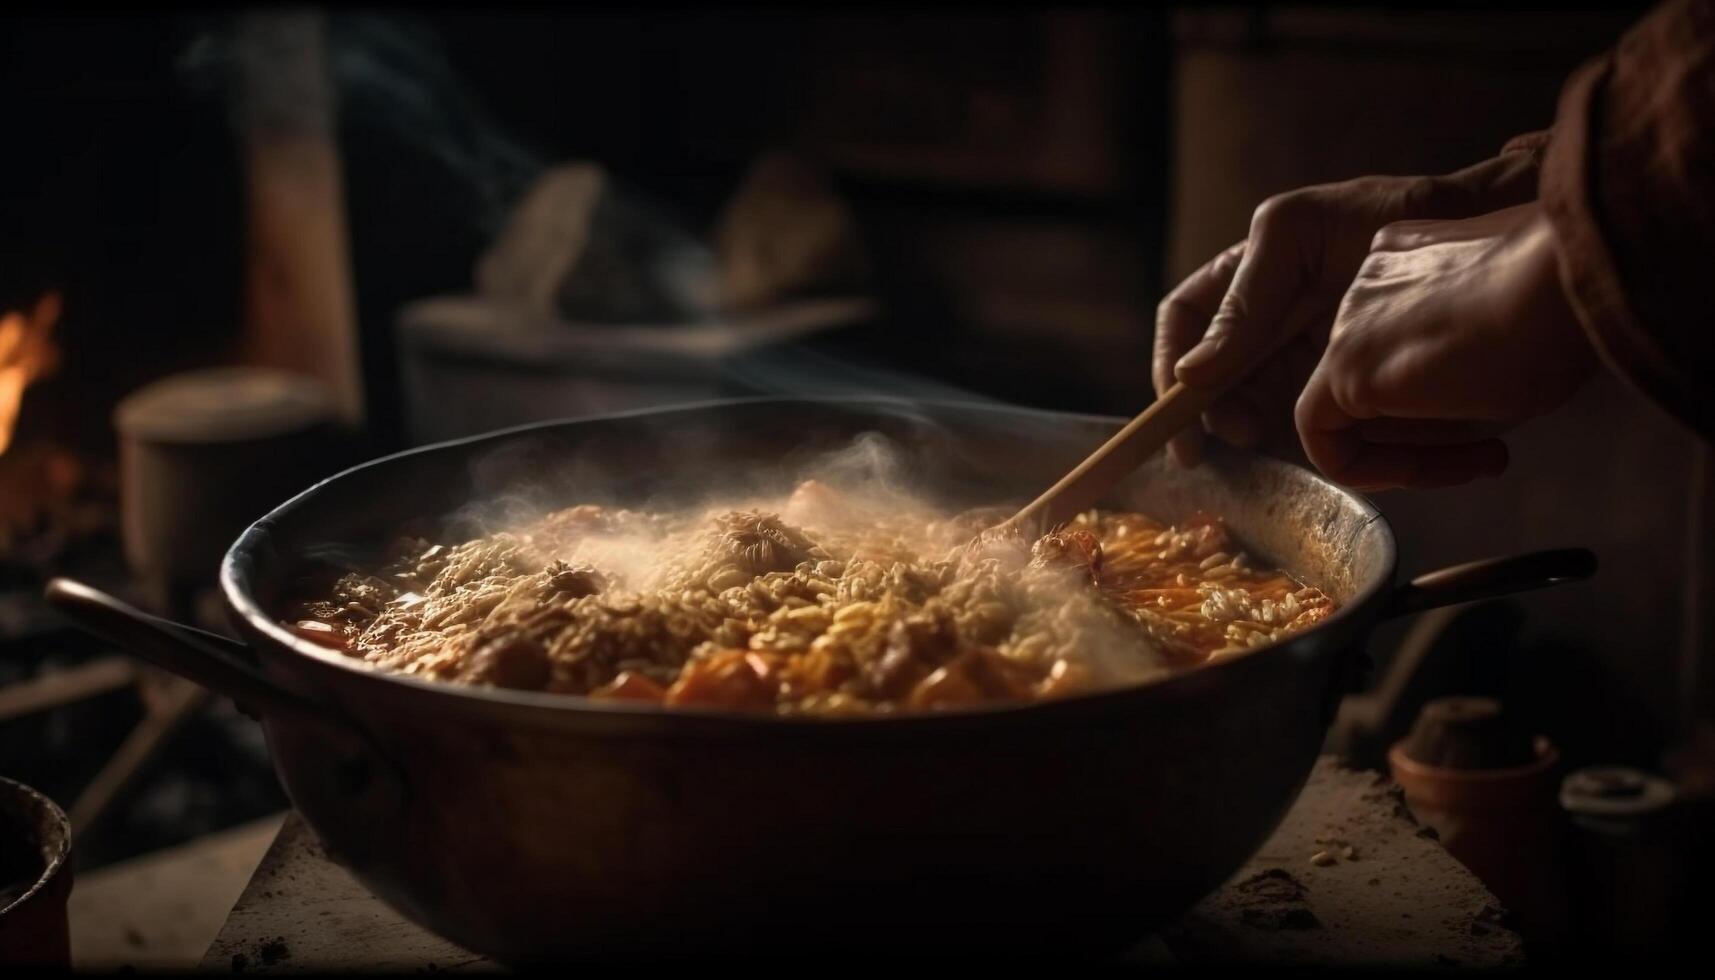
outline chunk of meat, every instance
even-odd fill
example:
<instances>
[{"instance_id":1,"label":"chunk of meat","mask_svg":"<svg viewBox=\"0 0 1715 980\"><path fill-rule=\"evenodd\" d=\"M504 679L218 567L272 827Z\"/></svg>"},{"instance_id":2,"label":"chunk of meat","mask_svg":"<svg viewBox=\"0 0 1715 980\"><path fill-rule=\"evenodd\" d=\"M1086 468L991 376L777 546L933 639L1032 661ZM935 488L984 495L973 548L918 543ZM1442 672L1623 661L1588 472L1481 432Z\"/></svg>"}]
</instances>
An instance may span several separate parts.
<instances>
[{"instance_id":1,"label":"chunk of meat","mask_svg":"<svg viewBox=\"0 0 1715 980\"><path fill-rule=\"evenodd\" d=\"M545 601L560 601L580 598L605 591L610 585L609 579L594 567L587 565L573 565L562 560L555 560L544 571L544 584L539 596Z\"/></svg>"},{"instance_id":2,"label":"chunk of meat","mask_svg":"<svg viewBox=\"0 0 1715 980\"><path fill-rule=\"evenodd\" d=\"M463 677L467 682L521 690L542 690L548 683L552 673L548 653L543 644L531 636L519 633L509 633L479 645L472 655Z\"/></svg>"},{"instance_id":3,"label":"chunk of meat","mask_svg":"<svg viewBox=\"0 0 1715 980\"><path fill-rule=\"evenodd\" d=\"M775 571L791 571L804 561L827 557L802 531L783 522L779 516L755 511L739 511L715 519L719 549L739 568L751 575L759 575Z\"/></svg>"},{"instance_id":4,"label":"chunk of meat","mask_svg":"<svg viewBox=\"0 0 1715 980\"><path fill-rule=\"evenodd\" d=\"M1087 531L1059 529L1042 536L1032 546L1029 567L1034 569L1063 568L1074 570L1079 577L1093 583L1099 579L1103 558L1102 545L1095 535Z\"/></svg>"}]
</instances>

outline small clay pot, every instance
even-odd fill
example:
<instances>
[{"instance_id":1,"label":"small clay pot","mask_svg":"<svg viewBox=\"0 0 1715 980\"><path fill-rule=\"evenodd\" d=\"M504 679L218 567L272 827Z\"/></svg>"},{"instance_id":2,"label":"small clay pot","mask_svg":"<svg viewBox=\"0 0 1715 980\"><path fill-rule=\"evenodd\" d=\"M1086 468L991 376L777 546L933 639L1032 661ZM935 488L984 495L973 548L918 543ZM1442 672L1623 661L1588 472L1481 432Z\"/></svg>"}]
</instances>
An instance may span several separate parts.
<instances>
[{"instance_id":1,"label":"small clay pot","mask_svg":"<svg viewBox=\"0 0 1715 980\"><path fill-rule=\"evenodd\" d=\"M72 886L70 823L62 810L45 796L23 784L0 778L0 967L34 966L64 969L70 967L70 953L67 905Z\"/></svg>"},{"instance_id":2,"label":"small clay pot","mask_svg":"<svg viewBox=\"0 0 1715 980\"><path fill-rule=\"evenodd\" d=\"M1403 788L1409 807L1420 822L1434 829L1443 847L1476 874L1515 916L1522 932L1546 938L1562 933L1568 915L1561 864L1564 828L1557 801L1559 752L1546 738L1532 738L1526 762L1495 766L1495 761L1517 762L1516 737L1498 718L1499 704L1468 699L1447 699L1426 705L1423 718L1410 737L1394 745L1388 756L1393 779ZM1423 761L1413 750L1433 745L1442 758L1467 763L1482 760L1491 764L1478 768Z\"/></svg>"}]
</instances>

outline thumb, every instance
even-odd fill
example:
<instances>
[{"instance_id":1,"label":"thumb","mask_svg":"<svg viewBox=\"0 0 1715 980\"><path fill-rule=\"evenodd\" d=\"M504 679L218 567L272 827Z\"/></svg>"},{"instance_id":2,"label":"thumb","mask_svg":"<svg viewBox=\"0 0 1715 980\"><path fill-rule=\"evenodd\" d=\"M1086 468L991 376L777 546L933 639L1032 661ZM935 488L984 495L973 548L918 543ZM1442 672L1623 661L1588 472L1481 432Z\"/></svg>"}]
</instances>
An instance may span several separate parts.
<instances>
[{"instance_id":1,"label":"thumb","mask_svg":"<svg viewBox=\"0 0 1715 980\"><path fill-rule=\"evenodd\" d=\"M1256 213L1243 257L1202 341L1175 364L1175 377L1191 387L1211 387L1232 382L1287 338L1289 311L1306 285L1308 264L1301 235L1303 222L1292 215L1291 198L1276 198L1266 202Z\"/></svg>"}]
</instances>

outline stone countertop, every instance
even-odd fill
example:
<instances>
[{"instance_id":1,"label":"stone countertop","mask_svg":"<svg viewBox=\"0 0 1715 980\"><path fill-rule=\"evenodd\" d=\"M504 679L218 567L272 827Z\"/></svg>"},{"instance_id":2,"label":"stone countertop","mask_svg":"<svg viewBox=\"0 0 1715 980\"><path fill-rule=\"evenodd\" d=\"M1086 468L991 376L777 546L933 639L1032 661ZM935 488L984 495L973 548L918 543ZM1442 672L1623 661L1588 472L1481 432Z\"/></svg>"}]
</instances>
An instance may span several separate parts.
<instances>
[{"instance_id":1,"label":"stone countertop","mask_svg":"<svg viewBox=\"0 0 1715 980\"><path fill-rule=\"evenodd\" d=\"M1331 757L1322 757L1280 829L1228 883L1172 925L1126 954L1125 961L1141 965L1243 963L1424 968L1498 968L1523 964L1520 937L1500 923L1499 905L1485 887L1413 820L1398 789L1383 775L1346 769ZM202 961L202 969L221 972L278 972L353 969L483 971L501 967L412 924L377 899L327 857L310 829L294 814L290 815Z\"/></svg>"}]
</instances>

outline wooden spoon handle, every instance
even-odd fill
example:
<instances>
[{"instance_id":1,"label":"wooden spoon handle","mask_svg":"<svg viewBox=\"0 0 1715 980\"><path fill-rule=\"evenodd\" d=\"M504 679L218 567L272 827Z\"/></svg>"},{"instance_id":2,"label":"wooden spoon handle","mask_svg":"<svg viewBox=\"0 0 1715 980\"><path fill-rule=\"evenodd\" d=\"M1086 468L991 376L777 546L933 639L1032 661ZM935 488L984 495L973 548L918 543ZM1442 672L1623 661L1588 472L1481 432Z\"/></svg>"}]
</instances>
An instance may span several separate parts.
<instances>
[{"instance_id":1,"label":"wooden spoon handle","mask_svg":"<svg viewBox=\"0 0 1715 980\"><path fill-rule=\"evenodd\" d=\"M1224 393L1224 388L1190 388L1180 381L1040 496L1007 521L1007 525L1037 535L1067 521L1096 504L1101 496L1166 444L1173 436L1191 424Z\"/></svg>"}]
</instances>

